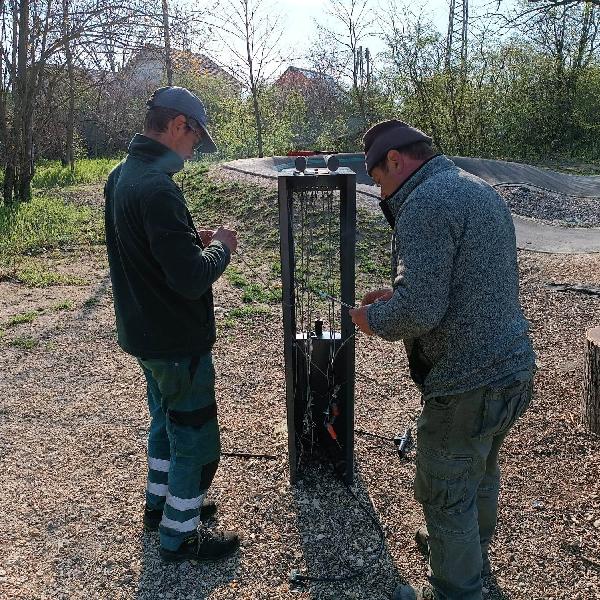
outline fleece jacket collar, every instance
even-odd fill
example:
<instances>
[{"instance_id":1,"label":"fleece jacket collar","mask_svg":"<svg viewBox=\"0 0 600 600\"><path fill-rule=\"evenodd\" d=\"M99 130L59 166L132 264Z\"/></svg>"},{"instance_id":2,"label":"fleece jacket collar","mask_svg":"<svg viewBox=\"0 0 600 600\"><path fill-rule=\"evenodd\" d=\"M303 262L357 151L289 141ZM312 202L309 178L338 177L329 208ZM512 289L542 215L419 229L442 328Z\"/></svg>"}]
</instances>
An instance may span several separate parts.
<instances>
[{"instance_id":1,"label":"fleece jacket collar","mask_svg":"<svg viewBox=\"0 0 600 600\"><path fill-rule=\"evenodd\" d=\"M437 155L424 163L392 194L387 198L380 202L380 206L386 218L392 227L394 227L395 220L408 196L422 183L430 177L442 171L453 168L456 168L454 163L444 155Z\"/></svg>"},{"instance_id":2,"label":"fleece jacket collar","mask_svg":"<svg viewBox=\"0 0 600 600\"><path fill-rule=\"evenodd\" d=\"M176 153L163 144L141 134L135 134L129 145L128 150L129 155L152 165L160 171L171 175L183 169L184 165L184 160Z\"/></svg>"}]
</instances>

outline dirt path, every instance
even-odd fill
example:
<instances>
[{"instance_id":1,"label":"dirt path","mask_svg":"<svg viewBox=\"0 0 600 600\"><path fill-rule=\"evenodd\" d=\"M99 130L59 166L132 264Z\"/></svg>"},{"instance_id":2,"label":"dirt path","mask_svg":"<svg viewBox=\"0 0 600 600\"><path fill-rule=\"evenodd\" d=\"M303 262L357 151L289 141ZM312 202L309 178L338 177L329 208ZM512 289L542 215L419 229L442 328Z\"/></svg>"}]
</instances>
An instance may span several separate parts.
<instances>
[{"instance_id":1,"label":"dirt path","mask_svg":"<svg viewBox=\"0 0 600 600\"><path fill-rule=\"evenodd\" d=\"M344 569L340 556L357 568L371 560L379 538L354 501L326 468L293 490L287 483L285 416L282 369L280 308L273 306L268 315L225 322L230 308L240 305L238 290L221 280L215 290L220 317L220 338L215 350L223 449L274 454L275 461L224 457L211 493L220 503L218 527L238 529L245 540L240 554L222 564L169 566L160 563L156 534L142 533L141 516L145 478L145 438L148 424L142 378L134 359L121 352L116 345L109 281L103 248L42 257L50 269L79 274L89 284L33 289L8 281L0 282L0 326L6 331L0 341L0 474L2 527L0 533L0 597L10 599L244 599L389 599L396 580L424 581L426 567L411 538L422 517L410 491L415 459L399 461L392 444L356 436L357 495L373 509L386 534L380 568L355 581L290 591L288 575L294 569L313 574L336 574ZM600 255L547 255L521 252L522 297L539 357L534 403L507 442L503 457L503 483L498 537L491 553L496 582L486 582L486 597L520 599L600 599L600 440L584 433L578 424L584 330L600 322L599 298L551 291L543 285L549 281L600 284ZM356 426L391 437L411 422L420 409L417 391L409 380L401 345L357 338ZM36 312L32 321L8 326L15 315Z\"/></svg>"}]
</instances>

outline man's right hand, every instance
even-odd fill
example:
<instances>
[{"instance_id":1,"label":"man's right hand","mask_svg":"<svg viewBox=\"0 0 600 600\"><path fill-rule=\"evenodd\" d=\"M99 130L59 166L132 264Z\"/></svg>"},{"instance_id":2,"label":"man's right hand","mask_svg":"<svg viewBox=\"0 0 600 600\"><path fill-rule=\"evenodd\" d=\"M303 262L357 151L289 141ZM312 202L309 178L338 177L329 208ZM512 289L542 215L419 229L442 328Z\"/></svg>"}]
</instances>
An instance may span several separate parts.
<instances>
[{"instance_id":1,"label":"man's right hand","mask_svg":"<svg viewBox=\"0 0 600 600\"><path fill-rule=\"evenodd\" d=\"M233 229L223 226L219 226L215 231L212 237L212 241L219 241L223 243L229 250L233 254L237 248L238 243L237 236L237 232Z\"/></svg>"},{"instance_id":2,"label":"man's right hand","mask_svg":"<svg viewBox=\"0 0 600 600\"><path fill-rule=\"evenodd\" d=\"M379 288L379 289L369 292L364 296L361 302L361 306L369 305L379 300L383 301L387 301L391 298L393 294L393 290L390 288Z\"/></svg>"}]
</instances>

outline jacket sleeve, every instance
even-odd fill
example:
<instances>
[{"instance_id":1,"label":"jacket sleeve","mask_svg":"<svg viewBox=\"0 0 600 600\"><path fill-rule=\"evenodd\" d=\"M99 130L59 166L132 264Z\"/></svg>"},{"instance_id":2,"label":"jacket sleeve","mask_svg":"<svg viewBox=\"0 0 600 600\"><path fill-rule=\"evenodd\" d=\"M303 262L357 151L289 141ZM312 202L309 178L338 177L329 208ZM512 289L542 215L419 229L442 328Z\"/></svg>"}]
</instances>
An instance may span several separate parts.
<instances>
[{"instance_id":1,"label":"jacket sleeve","mask_svg":"<svg viewBox=\"0 0 600 600\"><path fill-rule=\"evenodd\" d=\"M230 250L219 241L215 241L203 250L197 243L196 231L188 222L188 212L179 190L166 188L160 188L144 201L143 218L144 228L149 242L151 253L162 269L168 286L187 299L194 300L203 295L222 274L230 261Z\"/></svg>"},{"instance_id":2,"label":"jacket sleeve","mask_svg":"<svg viewBox=\"0 0 600 600\"><path fill-rule=\"evenodd\" d=\"M367 312L369 326L376 335L391 341L420 337L437 326L443 318L448 308L453 265L461 227L449 207L442 199L422 195L414 198L409 197L395 224L393 250L395 254L397 267L393 285L394 291L390 300L377 302L370 306Z\"/></svg>"}]
</instances>

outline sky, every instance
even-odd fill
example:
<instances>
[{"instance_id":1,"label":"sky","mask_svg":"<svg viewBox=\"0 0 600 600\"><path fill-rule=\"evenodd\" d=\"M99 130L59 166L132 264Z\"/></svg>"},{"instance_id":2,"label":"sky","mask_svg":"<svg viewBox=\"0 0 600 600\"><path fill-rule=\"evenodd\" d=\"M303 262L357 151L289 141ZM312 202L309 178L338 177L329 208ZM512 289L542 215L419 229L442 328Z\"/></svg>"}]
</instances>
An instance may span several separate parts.
<instances>
[{"instance_id":1,"label":"sky","mask_svg":"<svg viewBox=\"0 0 600 600\"><path fill-rule=\"evenodd\" d=\"M264 10L271 6L279 17L284 34L282 38L282 54L287 57L286 62L270 69L268 77L276 76L290 65L311 68L310 61L306 58L311 41L316 38L317 29L316 22L320 23L329 28L336 27L336 20L329 15L331 0L256 0ZM419 13L422 18L431 22L445 36L447 31L450 0L422 0L418 2L411 0L369 0L371 10L376 11L392 2L400 6L409 6L411 11ZM205 51L222 63L233 62L228 59L229 53L217 37L205 46ZM497 0L469 0L469 12L472 18L492 10L496 10ZM362 43L368 47L377 64L377 54L385 49L384 43L374 35ZM517 0L501 0L503 8L510 8ZM399 17L404 13L400 8L397 12ZM194 0L182 0L186 2L194 2ZM350 0L342 0L348 4Z\"/></svg>"},{"instance_id":2,"label":"sky","mask_svg":"<svg viewBox=\"0 0 600 600\"><path fill-rule=\"evenodd\" d=\"M278 0L277 8L283 15L283 21L287 23L285 38L288 45L293 48L303 49L308 47L309 41L314 35L316 28L314 23L316 19L327 24L326 17L329 1L323 0ZM424 0L418 4L418 8L412 10L421 10L424 16L429 18L442 33L446 33L448 24L449 0ZM489 7L489 0L471 0L469 4L470 14L474 15ZM378 38L371 38L366 44L374 55L384 49L383 43ZM372 0L373 7L386 3ZM302 66L302 59L298 59L293 62L298 66ZM505 6L514 0L503 0ZM417 6L407 1L412 7ZM497 3L493 2L494 9Z\"/></svg>"}]
</instances>

